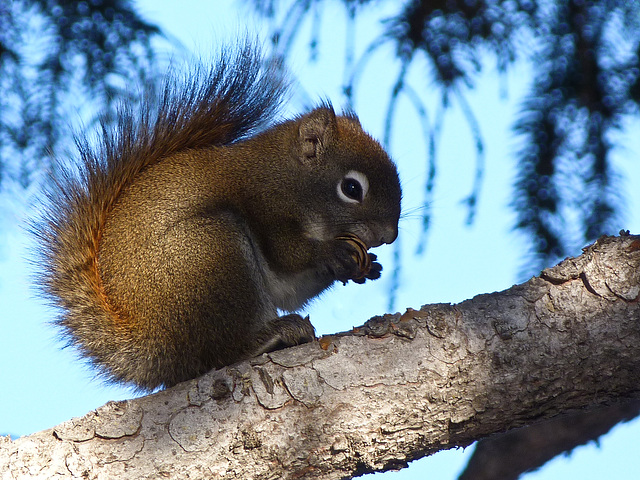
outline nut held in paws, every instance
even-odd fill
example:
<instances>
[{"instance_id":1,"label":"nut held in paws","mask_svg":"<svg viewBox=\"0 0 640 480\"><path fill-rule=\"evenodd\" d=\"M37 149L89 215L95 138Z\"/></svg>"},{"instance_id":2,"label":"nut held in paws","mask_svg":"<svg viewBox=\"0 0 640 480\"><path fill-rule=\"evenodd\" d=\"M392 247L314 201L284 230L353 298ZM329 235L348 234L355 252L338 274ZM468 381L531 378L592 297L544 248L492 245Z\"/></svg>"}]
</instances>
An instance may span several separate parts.
<instances>
[{"instance_id":1,"label":"nut held in paws","mask_svg":"<svg viewBox=\"0 0 640 480\"><path fill-rule=\"evenodd\" d=\"M348 242L356 248L356 252L354 258L358 264L360 272L356 278L363 278L368 274L371 268L371 260L364 242L356 235L348 233L336 237L336 239Z\"/></svg>"}]
</instances>

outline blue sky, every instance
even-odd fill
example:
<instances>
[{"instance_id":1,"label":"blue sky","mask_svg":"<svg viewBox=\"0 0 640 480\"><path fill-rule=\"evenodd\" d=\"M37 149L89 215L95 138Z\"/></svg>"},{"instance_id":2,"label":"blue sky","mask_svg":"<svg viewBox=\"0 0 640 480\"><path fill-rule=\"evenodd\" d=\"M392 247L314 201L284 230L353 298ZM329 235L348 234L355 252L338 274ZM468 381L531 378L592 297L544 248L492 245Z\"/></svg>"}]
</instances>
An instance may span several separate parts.
<instances>
[{"instance_id":1,"label":"blue sky","mask_svg":"<svg viewBox=\"0 0 640 480\"><path fill-rule=\"evenodd\" d=\"M439 302L458 302L478 294L505 289L516 283L526 241L512 230L516 215L508 208L514 171L513 154L518 144L509 128L531 75L527 65L518 65L501 81L489 65L467 98L479 121L486 148L486 170L475 223L469 227L464 224L467 212L461 201L472 189L475 153L472 135L455 100L445 120L438 156L438 174L426 254L414 256L420 234L420 220L415 211L421 204L425 173L425 145L415 112L401 99L391 144L391 153L398 164L404 191L404 210L412 213L402 220L400 240L404 259L397 309ZM54 329L46 324L55 314L36 298L30 286L28 257L31 242L22 229L28 212L26 194L16 189L13 196L3 195L0 222L0 326L0 433L22 435L48 428L74 416L80 416L110 400L132 397L127 389L104 385L67 349L62 350ZM175 50L166 42L158 43L168 59L191 55L207 58L219 43L232 41L239 33L256 31L265 41L268 30L260 20L253 18L243 2L223 1L209 2L192 0L179 2L145 0L137 3L141 12L182 43L183 50ZM308 64L309 25L304 25L288 65L299 82L288 113L299 113L307 103L329 98L337 108L345 104L340 88L343 75L345 13L331 1L321 29L318 64ZM530 480L632 478L640 469L636 443L640 435L640 421L619 426L601 441L599 449L592 443L526 477ZM387 309L388 274L376 282L335 288L307 309L319 334L346 330ZM355 108L365 129L381 139L389 91L399 67L390 48L380 50L369 64L356 95ZM616 164L625 181L629 214L620 227L640 233L640 212L632 206L640 204L640 143L629 134L619 137L624 146L615 153ZM454 479L472 449L441 452L400 472L383 474L387 479L433 478ZM379 31L378 19L385 17L384 2L376 11L357 20L356 49L360 53ZM438 96L424 65L415 64L409 77L414 88L423 92L429 114L433 115ZM391 266L391 247L377 249L383 265ZM629 124L629 131L638 131L640 121ZM505 83L508 94L505 99L500 92Z\"/></svg>"}]
</instances>

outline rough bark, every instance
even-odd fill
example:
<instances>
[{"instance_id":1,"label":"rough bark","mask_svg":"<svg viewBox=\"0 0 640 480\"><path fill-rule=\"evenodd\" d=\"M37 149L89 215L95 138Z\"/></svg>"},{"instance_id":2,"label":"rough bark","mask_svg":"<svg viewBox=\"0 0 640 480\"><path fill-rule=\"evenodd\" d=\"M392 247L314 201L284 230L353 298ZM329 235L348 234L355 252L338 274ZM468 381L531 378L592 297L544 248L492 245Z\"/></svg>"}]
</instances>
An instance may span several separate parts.
<instances>
[{"instance_id":1,"label":"rough bark","mask_svg":"<svg viewBox=\"0 0 640 480\"><path fill-rule=\"evenodd\" d=\"M0 443L0 472L3 478L149 478L338 479L369 472L404 467L407 462L444 449L467 445L480 438L556 416L563 412L604 406L623 399L640 398L640 294L640 237L627 235L602 238L578 257L569 259L522 284L501 292L479 296L456 305L440 304L371 319L365 326L303 346L273 353L223 369L150 396L129 401L108 404L83 417L14 441L4 438Z\"/></svg>"}]
</instances>

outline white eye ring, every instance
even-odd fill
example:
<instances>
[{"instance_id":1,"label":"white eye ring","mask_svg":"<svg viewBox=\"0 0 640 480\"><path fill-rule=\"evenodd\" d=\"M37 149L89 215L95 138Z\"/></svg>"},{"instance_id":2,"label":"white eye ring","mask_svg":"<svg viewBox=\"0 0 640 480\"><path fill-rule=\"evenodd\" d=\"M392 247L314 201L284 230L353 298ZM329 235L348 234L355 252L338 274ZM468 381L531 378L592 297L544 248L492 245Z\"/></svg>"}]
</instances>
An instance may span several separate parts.
<instances>
[{"instance_id":1,"label":"white eye ring","mask_svg":"<svg viewBox=\"0 0 640 480\"><path fill-rule=\"evenodd\" d=\"M343 201L349 203L361 203L366 196L369 188L369 183L367 177L362 173L357 171L351 170L341 179L337 186L338 197Z\"/></svg>"}]
</instances>

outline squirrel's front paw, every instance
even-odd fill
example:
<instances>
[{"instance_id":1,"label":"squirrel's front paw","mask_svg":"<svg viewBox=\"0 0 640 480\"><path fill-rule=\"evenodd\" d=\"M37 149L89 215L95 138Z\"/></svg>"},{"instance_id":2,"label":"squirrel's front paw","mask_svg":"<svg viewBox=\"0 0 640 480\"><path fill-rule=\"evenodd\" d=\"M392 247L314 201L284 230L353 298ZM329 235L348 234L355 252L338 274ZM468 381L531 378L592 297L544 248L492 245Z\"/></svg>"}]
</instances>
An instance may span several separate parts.
<instances>
[{"instance_id":1,"label":"squirrel's front paw","mask_svg":"<svg viewBox=\"0 0 640 480\"><path fill-rule=\"evenodd\" d=\"M345 284L348 280L352 280L357 283L363 283L368 279L375 279L379 278L382 267L379 263L375 262L377 258L375 254L368 253L367 248L360 238L352 234L346 234L337 237L336 249L334 257L336 261L333 271L337 279Z\"/></svg>"},{"instance_id":2,"label":"squirrel's front paw","mask_svg":"<svg viewBox=\"0 0 640 480\"><path fill-rule=\"evenodd\" d=\"M369 261L369 268L367 272L363 276L356 278L351 278L355 283L362 284L368 279L373 280L380 278L383 268L381 264L375 261L377 258L376 254L368 253Z\"/></svg>"}]
</instances>

